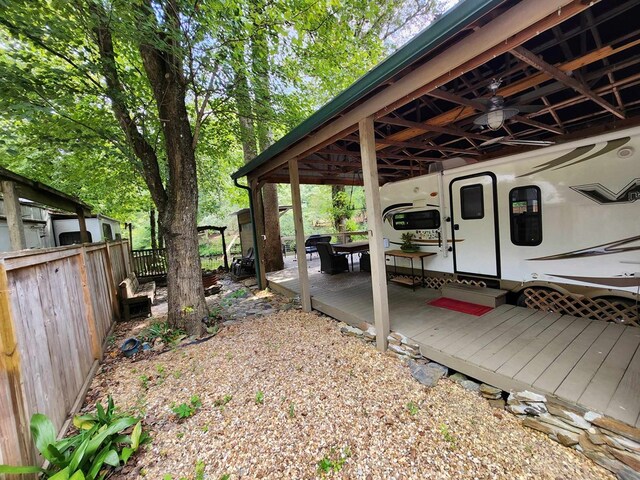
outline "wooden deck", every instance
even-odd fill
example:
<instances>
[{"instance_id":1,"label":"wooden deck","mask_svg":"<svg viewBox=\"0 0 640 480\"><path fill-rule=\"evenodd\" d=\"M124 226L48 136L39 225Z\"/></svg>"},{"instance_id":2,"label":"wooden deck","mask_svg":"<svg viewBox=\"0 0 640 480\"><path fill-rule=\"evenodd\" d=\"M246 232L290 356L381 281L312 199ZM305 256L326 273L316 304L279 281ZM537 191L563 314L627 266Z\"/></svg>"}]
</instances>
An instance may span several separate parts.
<instances>
[{"instance_id":1,"label":"wooden deck","mask_svg":"<svg viewBox=\"0 0 640 480\"><path fill-rule=\"evenodd\" d=\"M640 428L640 329L507 305L503 305L480 317L463 314L430 306L425 302L439 296L439 291L430 289L413 290L398 285L388 284L391 329L402 333L420 344L424 356L477 379L508 391L532 390L552 397L560 402L603 413ZM310 279L313 308L352 325L364 321L373 323L373 307L370 279L367 273L353 272L332 276L320 274L310 265ZM300 293L296 270L289 269L269 274L270 287L288 295Z\"/></svg>"}]
</instances>

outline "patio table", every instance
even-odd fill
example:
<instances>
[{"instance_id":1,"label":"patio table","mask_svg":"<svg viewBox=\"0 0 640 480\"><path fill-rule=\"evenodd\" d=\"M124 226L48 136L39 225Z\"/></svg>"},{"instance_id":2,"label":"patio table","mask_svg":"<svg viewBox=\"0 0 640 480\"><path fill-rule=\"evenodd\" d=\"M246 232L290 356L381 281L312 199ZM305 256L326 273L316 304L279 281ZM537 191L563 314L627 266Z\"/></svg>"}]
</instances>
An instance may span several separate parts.
<instances>
[{"instance_id":1,"label":"patio table","mask_svg":"<svg viewBox=\"0 0 640 480\"><path fill-rule=\"evenodd\" d=\"M338 244L333 244L332 247L335 253L345 253L350 255L351 263L351 269L353 272L353 254L361 252L369 252L369 241L359 241L358 242L354 242Z\"/></svg>"}]
</instances>

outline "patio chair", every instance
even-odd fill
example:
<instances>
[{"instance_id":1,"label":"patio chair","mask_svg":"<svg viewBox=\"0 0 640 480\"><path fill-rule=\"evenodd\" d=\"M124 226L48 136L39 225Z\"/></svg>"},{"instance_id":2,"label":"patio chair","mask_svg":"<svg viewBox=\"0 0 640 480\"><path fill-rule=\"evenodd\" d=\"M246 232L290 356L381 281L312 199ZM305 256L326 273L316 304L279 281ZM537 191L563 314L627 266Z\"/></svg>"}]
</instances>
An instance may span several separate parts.
<instances>
[{"instance_id":1,"label":"patio chair","mask_svg":"<svg viewBox=\"0 0 640 480\"><path fill-rule=\"evenodd\" d=\"M329 242L319 242L317 245L317 251L320 257L321 263L321 272L332 274L340 273L349 270L349 266L347 256L343 254L335 254Z\"/></svg>"},{"instance_id":2,"label":"patio chair","mask_svg":"<svg viewBox=\"0 0 640 480\"><path fill-rule=\"evenodd\" d=\"M247 251L247 255L242 257L237 257L233 259L231 267L231 273L237 277L241 277L253 275L255 272L255 259L254 250L251 246Z\"/></svg>"},{"instance_id":3,"label":"patio chair","mask_svg":"<svg viewBox=\"0 0 640 480\"><path fill-rule=\"evenodd\" d=\"M305 251L309 256L309 260L311 260L313 253L318 253L317 246L318 242L324 242L329 243L331 240L331 236L325 235L313 234L308 237L305 242ZM297 246L294 246L293 249L294 253L296 253Z\"/></svg>"}]
</instances>

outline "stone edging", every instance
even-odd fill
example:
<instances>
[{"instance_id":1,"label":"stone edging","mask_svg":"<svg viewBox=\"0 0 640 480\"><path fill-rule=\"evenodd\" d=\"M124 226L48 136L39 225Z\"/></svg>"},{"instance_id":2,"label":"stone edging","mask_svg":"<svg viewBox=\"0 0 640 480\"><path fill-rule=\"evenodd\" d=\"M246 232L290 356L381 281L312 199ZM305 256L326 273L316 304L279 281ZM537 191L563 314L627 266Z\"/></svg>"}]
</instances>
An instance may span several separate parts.
<instances>
[{"instance_id":1,"label":"stone edging","mask_svg":"<svg viewBox=\"0 0 640 480\"><path fill-rule=\"evenodd\" d=\"M419 345L399 332L392 332L388 337L389 347L386 353L407 363L413 377L422 384L428 387L434 387L440 378L447 377L468 390L476 392L488 401L492 407L506 410L521 419L523 425L546 434L553 440L564 446L580 452L599 465L612 472L622 480L640 480L640 429L631 426L596 412L583 411L557 403L543 395L528 391L518 392L506 392L496 387L475 381L460 373L450 373L447 367L431 361L421 355ZM375 327L365 321L355 327L340 322L340 330L344 335L357 337L369 343L375 343L376 339Z\"/></svg>"}]
</instances>

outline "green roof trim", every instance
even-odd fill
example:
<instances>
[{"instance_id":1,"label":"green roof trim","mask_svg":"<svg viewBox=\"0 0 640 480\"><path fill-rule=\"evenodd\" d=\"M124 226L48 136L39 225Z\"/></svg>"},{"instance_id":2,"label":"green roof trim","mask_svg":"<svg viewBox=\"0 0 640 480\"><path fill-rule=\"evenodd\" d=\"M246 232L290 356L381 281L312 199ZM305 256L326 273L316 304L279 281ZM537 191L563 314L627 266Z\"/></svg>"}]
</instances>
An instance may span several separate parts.
<instances>
[{"instance_id":1,"label":"green roof trim","mask_svg":"<svg viewBox=\"0 0 640 480\"><path fill-rule=\"evenodd\" d=\"M255 169L281 153L330 120L393 76L414 62L458 33L467 26L503 2L505 0L464 0L410 41L357 80L349 87L319 109L304 121L248 163L235 172L231 177L235 179L245 176Z\"/></svg>"}]
</instances>

